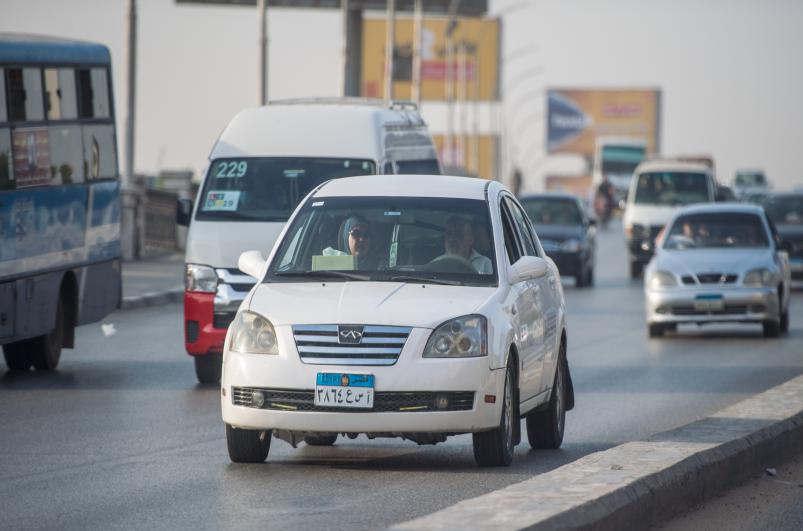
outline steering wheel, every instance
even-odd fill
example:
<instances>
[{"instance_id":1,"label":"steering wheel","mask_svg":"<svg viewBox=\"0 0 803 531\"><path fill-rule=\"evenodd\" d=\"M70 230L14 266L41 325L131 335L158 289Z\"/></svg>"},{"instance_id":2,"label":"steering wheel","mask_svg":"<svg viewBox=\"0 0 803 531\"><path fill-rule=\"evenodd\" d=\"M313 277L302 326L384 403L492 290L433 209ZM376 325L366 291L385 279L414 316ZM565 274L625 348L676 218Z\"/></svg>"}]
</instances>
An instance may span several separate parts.
<instances>
[{"instance_id":1,"label":"steering wheel","mask_svg":"<svg viewBox=\"0 0 803 531\"><path fill-rule=\"evenodd\" d=\"M460 256L451 254L445 254L434 259L424 266L424 270L432 272L459 273L478 274L477 270L470 261Z\"/></svg>"}]
</instances>

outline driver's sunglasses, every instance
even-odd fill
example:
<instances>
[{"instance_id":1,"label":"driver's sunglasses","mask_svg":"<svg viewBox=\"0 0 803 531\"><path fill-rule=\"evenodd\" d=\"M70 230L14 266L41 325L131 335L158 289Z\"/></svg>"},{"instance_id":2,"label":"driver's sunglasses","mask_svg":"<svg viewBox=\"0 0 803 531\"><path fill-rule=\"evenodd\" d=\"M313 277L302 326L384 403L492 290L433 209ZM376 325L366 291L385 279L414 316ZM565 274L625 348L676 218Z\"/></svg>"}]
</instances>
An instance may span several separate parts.
<instances>
[{"instance_id":1,"label":"driver's sunglasses","mask_svg":"<svg viewBox=\"0 0 803 531\"><path fill-rule=\"evenodd\" d=\"M365 239L370 238L371 234L369 231L362 229L352 229L349 234L355 238L360 239Z\"/></svg>"}]
</instances>

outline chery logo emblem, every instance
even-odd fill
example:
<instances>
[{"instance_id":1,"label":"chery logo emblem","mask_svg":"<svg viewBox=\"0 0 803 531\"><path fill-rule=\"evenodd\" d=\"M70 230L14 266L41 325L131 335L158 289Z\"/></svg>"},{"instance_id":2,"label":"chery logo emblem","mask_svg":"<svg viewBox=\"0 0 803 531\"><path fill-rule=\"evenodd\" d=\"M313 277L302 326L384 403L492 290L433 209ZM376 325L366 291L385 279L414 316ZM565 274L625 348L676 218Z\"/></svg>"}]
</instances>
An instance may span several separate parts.
<instances>
[{"instance_id":1,"label":"chery logo emblem","mask_svg":"<svg viewBox=\"0 0 803 531\"><path fill-rule=\"evenodd\" d=\"M360 344L363 334L363 326L338 326L338 339L340 344Z\"/></svg>"}]
</instances>

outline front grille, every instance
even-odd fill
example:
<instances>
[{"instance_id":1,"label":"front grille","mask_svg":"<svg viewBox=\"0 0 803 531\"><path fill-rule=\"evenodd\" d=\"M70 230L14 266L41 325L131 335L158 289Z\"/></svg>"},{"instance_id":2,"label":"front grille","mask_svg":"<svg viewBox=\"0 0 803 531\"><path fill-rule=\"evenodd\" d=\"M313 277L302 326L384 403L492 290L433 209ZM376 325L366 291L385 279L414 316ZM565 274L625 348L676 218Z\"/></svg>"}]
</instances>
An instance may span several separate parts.
<instances>
[{"instance_id":1,"label":"front grille","mask_svg":"<svg viewBox=\"0 0 803 531\"><path fill-rule=\"evenodd\" d=\"M697 274L697 278L701 284L727 284L736 282L738 276L736 274L714 273Z\"/></svg>"},{"instance_id":2,"label":"front grille","mask_svg":"<svg viewBox=\"0 0 803 531\"><path fill-rule=\"evenodd\" d=\"M473 408L475 392L469 391L430 392L430 391L405 392L386 391L374 392L374 407L370 409L337 408L314 406L314 390L294 390L232 387L232 405L256 408L252 401L253 392L261 392L264 398L264 403L260 409L309 412L341 412L345 413L376 412L416 412L439 411L467 411ZM435 406L436 399L443 399L448 400L448 405L442 409Z\"/></svg>"},{"instance_id":3,"label":"front grille","mask_svg":"<svg viewBox=\"0 0 803 531\"><path fill-rule=\"evenodd\" d=\"M229 312L225 313L213 313L213 327L220 329L227 329L236 316L236 312Z\"/></svg>"},{"instance_id":4,"label":"front grille","mask_svg":"<svg viewBox=\"0 0 803 531\"><path fill-rule=\"evenodd\" d=\"M359 342L354 344L341 343L338 336L338 325L296 325L292 327L297 349L302 362L309 364L346 365L393 365L397 360L412 329L407 327L365 325L362 329L363 334Z\"/></svg>"},{"instance_id":5,"label":"front grille","mask_svg":"<svg viewBox=\"0 0 803 531\"><path fill-rule=\"evenodd\" d=\"M672 307L671 311L673 315L682 316L696 316L719 315L740 315L748 313L748 305L725 305L722 310L697 310L691 305L678 305Z\"/></svg>"}]
</instances>

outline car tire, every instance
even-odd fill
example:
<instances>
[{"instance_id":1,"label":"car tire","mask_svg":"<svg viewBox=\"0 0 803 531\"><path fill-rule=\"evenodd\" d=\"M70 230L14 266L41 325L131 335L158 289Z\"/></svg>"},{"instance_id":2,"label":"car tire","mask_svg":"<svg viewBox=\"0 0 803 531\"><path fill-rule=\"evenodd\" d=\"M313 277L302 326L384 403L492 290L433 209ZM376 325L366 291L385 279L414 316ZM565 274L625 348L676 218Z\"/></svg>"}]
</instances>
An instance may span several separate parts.
<instances>
[{"instance_id":1,"label":"car tire","mask_svg":"<svg viewBox=\"0 0 803 531\"><path fill-rule=\"evenodd\" d=\"M643 267L641 263L633 260L630 264L630 278L634 280L638 279L642 275Z\"/></svg>"},{"instance_id":2,"label":"car tire","mask_svg":"<svg viewBox=\"0 0 803 531\"><path fill-rule=\"evenodd\" d=\"M527 435L530 446L534 449L555 449L561 446L564 434L566 409L566 371L565 348L562 344L549 403L547 409L540 411L533 411L527 414L526 419Z\"/></svg>"},{"instance_id":3,"label":"car tire","mask_svg":"<svg viewBox=\"0 0 803 531\"><path fill-rule=\"evenodd\" d=\"M585 271L582 271L574 277L575 279L575 287L580 288L586 287L586 276L587 276Z\"/></svg>"},{"instance_id":4,"label":"car tire","mask_svg":"<svg viewBox=\"0 0 803 531\"><path fill-rule=\"evenodd\" d=\"M512 461L514 450L514 422L519 422L518 408L513 399L517 395L513 392L512 369L509 362L506 370L503 403L499 427L488 431L473 433L473 448L476 463L480 466L509 466Z\"/></svg>"},{"instance_id":5,"label":"car tire","mask_svg":"<svg viewBox=\"0 0 803 531\"><path fill-rule=\"evenodd\" d=\"M335 434L334 435L314 436L305 436L304 441L307 445L312 446L330 446L334 445L339 435Z\"/></svg>"},{"instance_id":6,"label":"car tire","mask_svg":"<svg viewBox=\"0 0 803 531\"><path fill-rule=\"evenodd\" d=\"M60 297L57 303L55 325L54 329L51 333L37 337L32 339L31 356L31 362L37 371L47 371L55 369L58 365L60 358L62 347L65 327L64 310L62 298Z\"/></svg>"},{"instance_id":7,"label":"car tire","mask_svg":"<svg viewBox=\"0 0 803 531\"><path fill-rule=\"evenodd\" d=\"M648 336L651 338L655 338L662 337L664 334L665 328L663 324L659 323L648 323Z\"/></svg>"},{"instance_id":8,"label":"car tire","mask_svg":"<svg viewBox=\"0 0 803 531\"><path fill-rule=\"evenodd\" d=\"M593 287L594 283L594 271L593 267L590 267L587 274L586 283L588 287Z\"/></svg>"},{"instance_id":9,"label":"car tire","mask_svg":"<svg viewBox=\"0 0 803 531\"><path fill-rule=\"evenodd\" d=\"M195 370L198 382L202 384L214 384L220 382L222 367L222 354L208 354L202 355L194 356Z\"/></svg>"},{"instance_id":10,"label":"car tire","mask_svg":"<svg viewBox=\"0 0 803 531\"><path fill-rule=\"evenodd\" d=\"M782 333L788 333L789 327L789 309L782 313L779 325L780 331Z\"/></svg>"},{"instance_id":11,"label":"car tire","mask_svg":"<svg viewBox=\"0 0 803 531\"><path fill-rule=\"evenodd\" d=\"M762 322L763 330L763 336L767 338L774 338L780 336L781 327L781 323L778 321L771 320L767 320Z\"/></svg>"},{"instance_id":12,"label":"car tire","mask_svg":"<svg viewBox=\"0 0 803 531\"><path fill-rule=\"evenodd\" d=\"M30 354L31 348L31 340L23 340L3 345L3 352L7 367L10 371L28 371L32 363Z\"/></svg>"},{"instance_id":13,"label":"car tire","mask_svg":"<svg viewBox=\"0 0 803 531\"><path fill-rule=\"evenodd\" d=\"M225 428L227 445L229 456L232 462L239 463L260 463L265 461L269 452L272 434L270 430L254 430L234 428L226 423Z\"/></svg>"}]
</instances>

